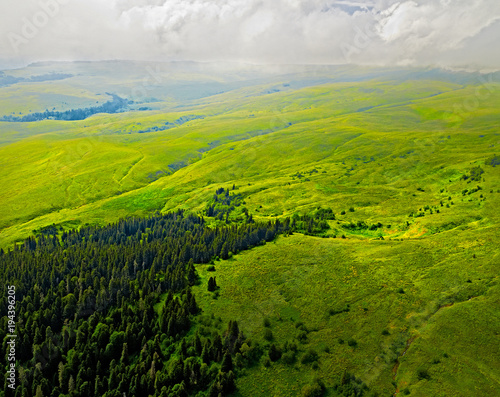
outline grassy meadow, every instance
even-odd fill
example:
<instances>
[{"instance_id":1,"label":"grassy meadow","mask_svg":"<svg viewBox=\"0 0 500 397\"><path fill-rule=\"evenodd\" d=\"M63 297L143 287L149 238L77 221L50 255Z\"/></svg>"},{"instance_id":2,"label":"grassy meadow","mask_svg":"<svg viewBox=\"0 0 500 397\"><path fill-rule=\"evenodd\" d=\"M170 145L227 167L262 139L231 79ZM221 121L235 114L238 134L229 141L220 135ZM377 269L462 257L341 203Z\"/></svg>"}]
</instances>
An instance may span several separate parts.
<instances>
[{"instance_id":1,"label":"grassy meadow","mask_svg":"<svg viewBox=\"0 0 500 397\"><path fill-rule=\"evenodd\" d=\"M461 236L444 233L432 239L412 239L400 241L372 241L356 238L343 239L321 238L295 234L216 263L214 272L207 271L206 264L198 268L203 282L195 292L204 298L202 307L205 313L221 317L225 321L236 318L248 336L269 344L264 338L264 318L269 320L274 339L282 344L286 341L294 342L299 346L296 361L290 364L272 363L269 368L259 365L246 371L237 382L241 395L278 396L300 395L300 390L315 378L324 379L327 387L338 381L345 369L355 374L383 397L408 388L413 396L494 395L498 390L498 372L500 363L496 343L500 318L495 309L498 299L498 253L490 255L495 248L496 231L491 228L484 230L479 241L466 232ZM314 369L301 363L301 358L311 348L318 353L318 367ZM215 300L205 288L207 277L216 275L220 290ZM419 379L420 368L428 372L429 379ZM306 336L301 338L302 327L297 326L302 323L306 326Z\"/></svg>"},{"instance_id":2,"label":"grassy meadow","mask_svg":"<svg viewBox=\"0 0 500 397\"><path fill-rule=\"evenodd\" d=\"M458 87L425 81L396 84L384 83L341 83L241 99L238 92L209 98L208 103L184 113L145 112L95 116L83 121L67 122L47 120L35 123L0 123L7 136L14 129L31 136L0 147L2 165L0 172L6 188L2 191L1 240L5 245L26 237L26 233L45 225L60 222L60 212L65 211L64 217L82 223L100 223L104 218L115 219L128 213L137 213L157 209L169 210L180 206L196 209L220 183L236 183L247 197L249 208L262 206L258 216L289 215L297 210L307 211L318 203L332 206L337 213L353 205L370 214L395 215L395 222L409 206L397 196L410 196L417 205L436 205L445 195L438 192L444 187L452 190L462 185L453 183L474 163L479 164L494 153L493 147L498 140L495 132L484 133L475 124L494 117L500 96L496 90L477 112L460 114L460 124L448 122L451 116L444 113L442 96L446 96L449 110L466 98ZM171 122L190 114L204 117L164 131L141 133L137 131ZM430 192L414 192L424 184ZM432 117L428 116L430 106L437 109ZM357 111L375 103L380 104L364 111ZM436 119L436 114L443 114L443 118ZM40 125L38 134L32 133Z\"/></svg>"},{"instance_id":3,"label":"grassy meadow","mask_svg":"<svg viewBox=\"0 0 500 397\"><path fill-rule=\"evenodd\" d=\"M444 79L390 79L391 72L356 70L349 79L347 70L334 77L323 70L301 77L300 73L260 77L248 72L248 82L238 73L226 76L188 71L176 85L160 84L146 89L148 96L139 103L149 109L96 115L81 121L46 120L30 123L0 122L0 247L5 249L50 225L69 230L86 224L103 225L123 217L184 209L201 214L217 188L232 188L243 197L243 205L232 212L230 221L239 222L247 210L257 221L309 214L321 208L331 208L335 216L321 237L297 233L215 262L215 272L207 271L207 265L196 265L202 282L193 289L205 315L237 321L244 334L263 345L295 343L298 351L286 361L259 362L237 376L238 396L301 396L304 387L319 378L325 383L327 396L336 396L333 386L347 369L380 396L500 396L499 233L500 171L488 162L499 153L500 84L469 77L465 83L454 76ZM83 76L48 82L24 83L0 88L0 115L79 107L105 102L105 89L126 97L141 82L142 65L129 80L120 68L110 80L108 66L100 65L87 85ZM209 276L217 277L218 296L206 290ZM311 364L301 360L311 348L318 356ZM191 82L189 95L183 96L182 81Z\"/></svg>"}]
</instances>

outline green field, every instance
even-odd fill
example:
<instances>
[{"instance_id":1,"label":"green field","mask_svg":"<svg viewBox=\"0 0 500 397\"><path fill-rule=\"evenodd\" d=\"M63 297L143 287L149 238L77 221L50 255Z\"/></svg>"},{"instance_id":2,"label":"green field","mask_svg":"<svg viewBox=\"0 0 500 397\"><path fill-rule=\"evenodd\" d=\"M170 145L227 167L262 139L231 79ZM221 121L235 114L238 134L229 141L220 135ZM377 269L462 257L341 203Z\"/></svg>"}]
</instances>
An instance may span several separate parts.
<instances>
[{"instance_id":1,"label":"green field","mask_svg":"<svg viewBox=\"0 0 500 397\"><path fill-rule=\"evenodd\" d=\"M491 228L484 229L479 240L474 233L465 232L460 236L452 236L448 233L429 239L394 241L370 241L354 238L345 240L294 235L280 238L276 241L216 264L217 283L221 287L218 299L211 299L204 282L195 292L204 298L203 311L220 317L224 320L236 319L248 335L264 342L264 318L269 318L275 341L298 343L297 362L292 364L274 363L268 369L261 366L247 370L237 382L241 395L298 395L302 387L317 377L324 379L327 387L338 381L344 369L354 373L384 397L394 393L394 381L400 391L408 387L414 396L495 395L498 391L500 361L497 342L500 317L495 309L498 302L498 253L494 254L496 231ZM300 363L300 357L310 348L317 350L319 367L315 370ZM308 329L306 341L298 341L299 330L295 327L301 321ZM429 371L430 379L418 380L418 369ZM199 269L203 281L211 274L203 265ZM352 337L358 344L351 348L346 342ZM350 311L333 314L344 309L348 304Z\"/></svg>"},{"instance_id":2,"label":"green field","mask_svg":"<svg viewBox=\"0 0 500 397\"><path fill-rule=\"evenodd\" d=\"M358 68L350 72L343 68L261 73L249 70L225 74L193 68L188 71L163 71L161 82L145 90L149 94L123 113L96 115L81 121L46 120L30 123L0 122L0 247L6 249L53 224L66 230L86 225L104 225L123 217L183 209L201 214L217 188L234 188L244 202L231 213L230 221L239 222L247 210L257 220L281 219L329 208L336 214L320 237L297 233L215 262L216 272L207 272L207 265L196 265L202 282L193 289L205 314L221 317L224 323L236 319L245 335L267 347L265 329L271 329L276 344L295 343L298 347L293 361L258 362L237 375L238 396L300 396L304 387L319 378L326 384L326 395L336 396L333 387L346 369L379 395L448 396L500 396L499 235L500 173L495 165L499 155L500 84L480 76L421 70L390 70ZM0 115L82 107L105 102L105 91L133 99L145 67L138 63L115 71L104 63L92 65L92 77L85 77L85 66L51 65L16 73L40 74L48 70L74 73L74 77L57 81L19 84L0 88ZM217 299L207 289L208 276L216 275L220 290ZM300 360L310 348L319 354L313 366Z\"/></svg>"}]
</instances>

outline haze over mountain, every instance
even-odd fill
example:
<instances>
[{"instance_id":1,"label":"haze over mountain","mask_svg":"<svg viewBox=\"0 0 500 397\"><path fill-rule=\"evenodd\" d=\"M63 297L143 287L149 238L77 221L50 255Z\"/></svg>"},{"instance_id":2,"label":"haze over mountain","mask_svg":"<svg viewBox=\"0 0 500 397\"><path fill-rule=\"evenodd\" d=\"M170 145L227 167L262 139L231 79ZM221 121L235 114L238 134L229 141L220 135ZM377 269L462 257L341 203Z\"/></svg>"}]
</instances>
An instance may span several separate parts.
<instances>
[{"instance_id":1,"label":"haze over mountain","mask_svg":"<svg viewBox=\"0 0 500 397\"><path fill-rule=\"evenodd\" d=\"M28 0L21 2L1 2L0 7L0 68L19 67L35 61L58 60L95 60L116 59L168 61L172 60L231 61L256 63L303 64L342 64L351 63L377 65L428 65L479 70L484 69L498 69L500 65L500 53L494 50L496 41L500 34L500 4L497 0L458 1L442 0L372 0L368 1L280 0L271 2L232 0L192 0L188 1L138 0L88 1L46 0L40 1Z\"/></svg>"},{"instance_id":2,"label":"haze over mountain","mask_svg":"<svg viewBox=\"0 0 500 397\"><path fill-rule=\"evenodd\" d=\"M149 396L154 397L359 397L500 396L500 249L500 155L500 54L498 50L500 7L498 0L278 0L267 2L259 0L5 0L0 3L0 282L0 340L4 342L0 362L5 377L0 396L73 397Z\"/></svg>"}]
</instances>

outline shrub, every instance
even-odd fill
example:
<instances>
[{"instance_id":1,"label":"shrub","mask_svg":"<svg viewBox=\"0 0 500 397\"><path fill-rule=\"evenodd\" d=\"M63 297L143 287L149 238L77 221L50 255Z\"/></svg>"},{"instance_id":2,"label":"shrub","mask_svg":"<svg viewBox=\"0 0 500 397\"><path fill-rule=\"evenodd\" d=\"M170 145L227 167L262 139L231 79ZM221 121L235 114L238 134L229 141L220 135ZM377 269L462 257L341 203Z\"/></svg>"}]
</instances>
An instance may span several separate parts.
<instances>
[{"instance_id":1,"label":"shrub","mask_svg":"<svg viewBox=\"0 0 500 397\"><path fill-rule=\"evenodd\" d=\"M283 362L288 365L291 365L296 361L295 352L291 351L289 351L281 355L283 356L281 357Z\"/></svg>"},{"instance_id":2,"label":"shrub","mask_svg":"<svg viewBox=\"0 0 500 397\"><path fill-rule=\"evenodd\" d=\"M469 175L463 175L461 179L465 180L469 179L472 181L480 181L482 177L481 176L484 172L484 170L479 166L475 167L474 167L470 170Z\"/></svg>"},{"instance_id":3,"label":"shrub","mask_svg":"<svg viewBox=\"0 0 500 397\"><path fill-rule=\"evenodd\" d=\"M426 379L429 380L430 378L430 376L427 370L425 369L419 369L417 372L417 378L420 380Z\"/></svg>"},{"instance_id":4,"label":"shrub","mask_svg":"<svg viewBox=\"0 0 500 397\"><path fill-rule=\"evenodd\" d=\"M274 344L271 344L269 351L269 357L271 361L276 361L280 359L282 355L282 353L280 349L273 343Z\"/></svg>"},{"instance_id":5,"label":"shrub","mask_svg":"<svg viewBox=\"0 0 500 397\"><path fill-rule=\"evenodd\" d=\"M494 155L492 157L488 158L485 162L486 165L490 165L494 167L497 165L500 165L500 156Z\"/></svg>"},{"instance_id":6,"label":"shrub","mask_svg":"<svg viewBox=\"0 0 500 397\"><path fill-rule=\"evenodd\" d=\"M297 350L297 345L293 342L285 341L284 345L283 346L283 350L287 351L291 351L296 352Z\"/></svg>"},{"instance_id":7,"label":"shrub","mask_svg":"<svg viewBox=\"0 0 500 397\"><path fill-rule=\"evenodd\" d=\"M303 331L300 331L297 336L297 339L300 341L298 342L305 343L307 340L307 332Z\"/></svg>"},{"instance_id":8,"label":"shrub","mask_svg":"<svg viewBox=\"0 0 500 397\"><path fill-rule=\"evenodd\" d=\"M357 347L357 341L356 341L352 338L350 338L347 342L349 346L354 348Z\"/></svg>"},{"instance_id":9,"label":"shrub","mask_svg":"<svg viewBox=\"0 0 500 397\"><path fill-rule=\"evenodd\" d=\"M269 318L265 317L263 320L263 323L264 327L270 327L271 324Z\"/></svg>"},{"instance_id":10,"label":"shrub","mask_svg":"<svg viewBox=\"0 0 500 397\"><path fill-rule=\"evenodd\" d=\"M273 339L273 335L272 331L268 328L266 328L264 332L264 339L268 341L274 340Z\"/></svg>"},{"instance_id":11,"label":"shrub","mask_svg":"<svg viewBox=\"0 0 500 397\"><path fill-rule=\"evenodd\" d=\"M316 351L312 349L310 349L306 352L305 352L301 359L301 363L304 364L306 364L314 362L318 360L318 355Z\"/></svg>"},{"instance_id":12,"label":"shrub","mask_svg":"<svg viewBox=\"0 0 500 397\"><path fill-rule=\"evenodd\" d=\"M324 392L323 388L317 383L306 385L302 388L301 393L302 397L319 397L323 396Z\"/></svg>"}]
</instances>

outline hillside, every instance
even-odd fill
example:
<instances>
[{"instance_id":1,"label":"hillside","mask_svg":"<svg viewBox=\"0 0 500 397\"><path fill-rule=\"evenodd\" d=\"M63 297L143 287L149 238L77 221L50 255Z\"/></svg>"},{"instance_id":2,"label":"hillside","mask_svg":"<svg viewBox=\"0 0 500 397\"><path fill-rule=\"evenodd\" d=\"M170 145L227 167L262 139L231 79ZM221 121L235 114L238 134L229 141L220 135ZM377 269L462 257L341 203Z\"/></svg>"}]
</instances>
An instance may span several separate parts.
<instances>
[{"instance_id":1,"label":"hillside","mask_svg":"<svg viewBox=\"0 0 500 397\"><path fill-rule=\"evenodd\" d=\"M414 80L407 82L387 82L337 83L293 90L282 83L283 92L270 91L268 85L236 90L191 103L188 110L125 112L112 115L96 115L81 121L43 121L32 123L0 123L3 139L15 141L0 147L2 166L0 170L6 188L2 193L2 207L0 217L1 241L7 244L25 237L35 229L54 223L73 221L72 225L101 222L154 209L173 209L184 203L193 209L221 182L243 184L249 203L260 205L270 203L271 207L264 206L265 215L289 214L299 206L311 207L317 202L330 205L334 202L365 207L370 212L385 211L379 207L386 200L392 213L399 217L407 205L396 198L399 194L419 194L418 205L434 205L439 197L435 192L458 179L474 161L480 163L495 153L494 146L497 141L494 123L499 97L496 84L465 86L442 82ZM462 104L479 89L485 89L487 93L471 112ZM412 191L424 182L435 191L430 195ZM460 184L451 184L449 188L462 190ZM320 173L312 170L323 166ZM347 208L336 207L338 212Z\"/></svg>"},{"instance_id":2,"label":"hillside","mask_svg":"<svg viewBox=\"0 0 500 397\"><path fill-rule=\"evenodd\" d=\"M191 289L202 312L195 314L185 336L168 333L160 323L162 305L155 306L159 322L149 332L160 329L173 338L171 348L162 338L165 370L170 377L182 350L183 338L194 344L195 333L214 339L212 331L226 337L235 319L248 342L232 352L236 375L234 396L342 396L342 385L355 385L358 395L479 396L500 394L498 286L500 178L498 167L500 88L497 76L447 72L438 70L319 67L259 68L247 66L222 70L215 65L116 63L42 64L0 75L0 116L66 111L101 106L115 94L128 103L123 108L73 121L47 119L28 122L0 121L0 246L5 251L28 238L57 235L54 239L62 242L62 235L80 227L92 237L100 227L127 217L183 211L205 217L207 227L216 230L259 223L293 221L273 236L231 252L214 250L214 257L193 262L200 279ZM131 279L131 302L142 297L146 277L159 289L151 288L148 303L171 301L165 286L171 269L163 262L145 269L138 283ZM131 233L129 237L139 245L150 243L146 228L143 237ZM218 290L207 291L208 280L216 275ZM149 73L148 85L143 85L144 73ZM84 276L70 273L92 286ZM87 322L84 315L73 328Z\"/></svg>"}]
</instances>

